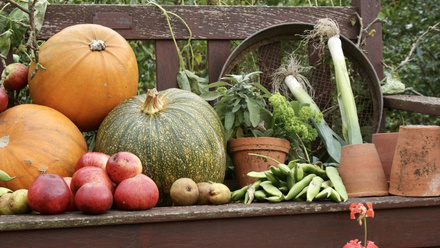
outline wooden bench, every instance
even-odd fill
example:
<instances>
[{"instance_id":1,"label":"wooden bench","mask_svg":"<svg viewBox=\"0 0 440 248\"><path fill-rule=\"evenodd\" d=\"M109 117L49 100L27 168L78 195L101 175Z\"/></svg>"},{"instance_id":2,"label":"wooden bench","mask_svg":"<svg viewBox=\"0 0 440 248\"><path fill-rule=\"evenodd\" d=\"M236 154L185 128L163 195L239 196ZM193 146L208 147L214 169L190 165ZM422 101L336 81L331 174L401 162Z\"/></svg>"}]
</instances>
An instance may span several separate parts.
<instances>
[{"instance_id":1,"label":"wooden bench","mask_svg":"<svg viewBox=\"0 0 440 248\"><path fill-rule=\"evenodd\" d=\"M351 202L373 202L377 216L369 222L369 238L381 247L440 247L440 238L438 226L440 219L440 197L414 198L387 196L386 197L352 198L346 203L319 202L307 203L288 202L276 204L267 203L249 204L232 204L219 206L163 207L144 211L130 212L113 210L103 215L93 216L75 212L52 216L26 215L0 216L0 238L2 247L185 247L341 247L348 241L356 238L363 239L363 230L354 220L350 220L348 207ZM225 62L231 52L231 40L242 40L262 29L274 25L289 22L300 22L313 23L320 18L329 17L338 21L343 35L352 40L357 40L359 26L351 26L349 20L359 13L366 25L376 17L380 7L380 1L370 1L354 0L351 7L273 7L239 6L163 6L168 10L180 15L189 25L193 33L193 39L207 40L209 81L216 81ZM66 26L82 23L98 23L113 28L129 40L155 40L157 89L161 90L177 86L178 59L170 34L161 12L155 6L113 5L49 5L43 27L38 38L42 40L47 39ZM372 37L364 48L379 77L383 76L382 61L382 40L380 24L375 24L376 36ZM426 98L417 99L416 103L411 103L412 96L385 96L384 101L386 107L424 113L429 109L424 104ZM188 35L183 25L177 21L172 23L177 39L186 39ZM433 99L428 114L440 114L438 99ZM117 23L118 18L124 18L124 24Z\"/></svg>"}]
</instances>

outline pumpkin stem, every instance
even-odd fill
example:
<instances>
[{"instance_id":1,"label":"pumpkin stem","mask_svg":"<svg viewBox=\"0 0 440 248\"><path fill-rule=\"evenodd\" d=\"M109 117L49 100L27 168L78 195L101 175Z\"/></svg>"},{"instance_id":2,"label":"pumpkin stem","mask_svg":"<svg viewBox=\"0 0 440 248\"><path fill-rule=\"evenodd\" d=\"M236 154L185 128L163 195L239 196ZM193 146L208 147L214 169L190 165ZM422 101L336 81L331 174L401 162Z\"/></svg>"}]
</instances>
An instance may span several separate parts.
<instances>
[{"instance_id":1,"label":"pumpkin stem","mask_svg":"<svg viewBox=\"0 0 440 248\"><path fill-rule=\"evenodd\" d=\"M146 94L146 99L144 103L141 108L141 111L146 114L150 114L148 115L154 114L160 111L163 107L163 103L158 96L158 93L156 89L155 88L153 89L149 89Z\"/></svg>"},{"instance_id":2,"label":"pumpkin stem","mask_svg":"<svg viewBox=\"0 0 440 248\"><path fill-rule=\"evenodd\" d=\"M89 44L90 49L93 51L100 51L105 50L106 46L104 42L105 41L99 40L92 40Z\"/></svg>"}]
</instances>

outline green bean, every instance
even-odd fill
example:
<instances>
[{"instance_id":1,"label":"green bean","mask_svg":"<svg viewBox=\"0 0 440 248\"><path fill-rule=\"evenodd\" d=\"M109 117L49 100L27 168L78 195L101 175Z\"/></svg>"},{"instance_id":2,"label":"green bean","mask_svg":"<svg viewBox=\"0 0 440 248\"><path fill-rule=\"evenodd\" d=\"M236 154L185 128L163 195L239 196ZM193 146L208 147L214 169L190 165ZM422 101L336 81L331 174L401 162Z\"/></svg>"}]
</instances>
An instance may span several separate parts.
<instances>
[{"instance_id":1,"label":"green bean","mask_svg":"<svg viewBox=\"0 0 440 248\"><path fill-rule=\"evenodd\" d=\"M283 180L285 179L285 175L282 173L280 169L276 167L271 165L269 168L269 171L278 179Z\"/></svg>"},{"instance_id":2,"label":"green bean","mask_svg":"<svg viewBox=\"0 0 440 248\"><path fill-rule=\"evenodd\" d=\"M291 160L290 162L289 160L288 166L290 169L294 169L298 160Z\"/></svg>"},{"instance_id":3,"label":"green bean","mask_svg":"<svg viewBox=\"0 0 440 248\"><path fill-rule=\"evenodd\" d=\"M337 168L331 166L327 166L326 169L327 174L330 179L332 183L334 188L344 202L348 200L348 195L346 191L345 185L344 185L342 180L340 176Z\"/></svg>"},{"instance_id":4,"label":"green bean","mask_svg":"<svg viewBox=\"0 0 440 248\"><path fill-rule=\"evenodd\" d=\"M307 196L306 201L308 202L312 202L316 195L320 192L321 186L321 184L325 181L319 176L315 176L311 181L308 187L307 192Z\"/></svg>"},{"instance_id":5,"label":"green bean","mask_svg":"<svg viewBox=\"0 0 440 248\"><path fill-rule=\"evenodd\" d=\"M302 189L304 189L304 187L308 186L311 181L316 175L314 174L309 174L299 181L293 185L293 187L289 190L288 194L284 197L286 201L287 200L290 200L294 198L297 194L301 192Z\"/></svg>"},{"instance_id":6,"label":"green bean","mask_svg":"<svg viewBox=\"0 0 440 248\"><path fill-rule=\"evenodd\" d=\"M319 192L315 197L315 199L328 199L330 197L332 188L328 188L330 187L326 188Z\"/></svg>"},{"instance_id":7,"label":"green bean","mask_svg":"<svg viewBox=\"0 0 440 248\"><path fill-rule=\"evenodd\" d=\"M283 201L284 199L283 195L279 195L281 196L270 196L265 198L266 200L270 202L277 203Z\"/></svg>"},{"instance_id":8,"label":"green bean","mask_svg":"<svg viewBox=\"0 0 440 248\"><path fill-rule=\"evenodd\" d=\"M299 164L296 164L295 167L295 180L298 182L303 179L304 175L304 172L302 168Z\"/></svg>"},{"instance_id":9,"label":"green bean","mask_svg":"<svg viewBox=\"0 0 440 248\"><path fill-rule=\"evenodd\" d=\"M321 186L323 188L333 187L333 183L332 185L331 180L327 180L323 182Z\"/></svg>"},{"instance_id":10,"label":"green bean","mask_svg":"<svg viewBox=\"0 0 440 248\"><path fill-rule=\"evenodd\" d=\"M327 174L325 170L313 164L301 163L303 164L299 164L302 168L305 173L312 174L312 173L317 175L326 180L328 178Z\"/></svg>"},{"instance_id":11,"label":"green bean","mask_svg":"<svg viewBox=\"0 0 440 248\"><path fill-rule=\"evenodd\" d=\"M278 189L284 194L287 194L289 190L290 189L286 186L288 185L282 185L284 186L280 186Z\"/></svg>"},{"instance_id":12,"label":"green bean","mask_svg":"<svg viewBox=\"0 0 440 248\"><path fill-rule=\"evenodd\" d=\"M261 182L265 181L265 179L258 179L258 180L254 182L251 186L256 190L258 190L260 187Z\"/></svg>"},{"instance_id":13,"label":"green bean","mask_svg":"<svg viewBox=\"0 0 440 248\"><path fill-rule=\"evenodd\" d=\"M255 193L255 198L259 201L264 201L267 196L264 190L257 190Z\"/></svg>"},{"instance_id":14,"label":"green bean","mask_svg":"<svg viewBox=\"0 0 440 248\"><path fill-rule=\"evenodd\" d=\"M282 192L269 181L265 181L260 184L260 185L265 191L267 193L273 196L282 196Z\"/></svg>"},{"instance_id":15,"label":"green bean","mask_svg":"<svg viewBox=\"0 0 440 248\"><path fill-rule=\"evenodd\" d=\"M290 172L290 168L286 165L281 163L277 165L279 166L278 167L280 171L285 175L283 176L288 176Z\"/></svg>"},{"instance_id":16,"label":"green bean","mask_svg":"<svg viewBox=\"0 0 440 248\"><path fill-rule=\"evenodd\" d=\"M330 197L331 200L335 202L341 202L341 200L342 200L340 195L337 191L332 188L329 188L331 192Z\"/></svg>"},{"instance_id":17,"label":"green bean","mask_svg":"<svg viewBox=\"0 0 440 248\"><path fill-rule=\"evenodd\" d=\"M231 200L234 201L238 200L243 198L245 194L249 187L249 185L247 185L243 187L232 192L231 195Z\"/></svg>"},{"instance_id":18,"label":"green bean","mask_svg":"<svg viewBox=\"0 0 440 248\"><path fill-rule=\"evenodd\" d=\"M248 172L247 175L248 177L259 178L266 178L266 174L265 176L264 172L250 171L252 172Z\"/></svg>"},{"instance_id":19,"label":"green bean","mask_svg":"<svg viewBox=\"0 0 440 248\"><path fill-rule=\"evenodd\" d=\"M249 200L249 192L246 191L244 199L243 203L244 201L245 205Z\"/></svg>"},{"instance_id":20,"label":"green bean","mask_svg":"<svg viewBox=\"0 0 440 248\"><path fill-rule=\"evenodd\" d=\"M294 198L294 200L298 198L304 199L305 201L307 193L309 186L305 186L307 187L304 187L304 189L302 189L300 193L297 194Z\"/></svg>"},{"instance_id":21,"label":"green bean","mask_svg":"<svg viewBox=\"0 0 440 248\"><path fill-rule=\"evenodd\" d=\"M289 190L291 189L296 182L295 177L295 170L293 169L291 169L289 175L287 175L286 180L287 188L288 186Z\"/></svg>"},{"instance_id":22,"label":"green bean","mask_svg":"<svg viewBox=\"0 0 440 248\"><path fill-rule=\"evenodd\" d=\"M278 178L270 171L264 171L265 174L267 179L276 187L279 187L280 186L280 182Z\"/></svg>"}]
</instances>

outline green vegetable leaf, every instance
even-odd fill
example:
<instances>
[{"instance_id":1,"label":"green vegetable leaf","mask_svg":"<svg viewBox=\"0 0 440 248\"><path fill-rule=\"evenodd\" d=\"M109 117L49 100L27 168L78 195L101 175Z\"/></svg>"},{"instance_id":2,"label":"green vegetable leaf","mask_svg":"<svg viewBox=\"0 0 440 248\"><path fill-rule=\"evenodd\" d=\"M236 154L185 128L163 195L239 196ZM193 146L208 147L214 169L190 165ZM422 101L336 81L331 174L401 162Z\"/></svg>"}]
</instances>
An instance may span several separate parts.
<instances>
[{"instance_id":1,"label":"green vegetable leaf","mask_svg":"<svg viewBox=\"0 0 440 248\"><path fill-rule=\"evenodd\" d=\"M11 30L8 30L1 34L0 35L0 53L4 56L6 57L8 54L10 50L11 42L11 38L12 34L13 34Z\"/></svg>"},{"instance_id":2,"label":"green vegetable leaf","mask_svg":"<svg viewBox=\"0 0 440 248\"><path fill-rule=\"evenodd\" d=\"M381 86L382 93L385 95L394 94L400 94L404 92L406 87L405 84L402 83L399 74L396 72L395 72L387 76L386 82L385 84Z\"/></svg>"},{"instance_id":3,"label":"green vegetable leaf","mask_svg":"<svg viewBox=\"0 0 440 248\"><path fill-rule=\"evenodd\" d=\"M200 77L194 73L188 70L184 70L185 73L187 77L189 83L190 89L192 92L198 95L200 95L206 91L207 91L206 87L208 84L208 80L205 78Z\"/></svg>"},{"instance_id":4,"label":"green vegetable leaf","mask_svg":"<svg viewBox=\"0 0 440 248\"><path fill-rule=\"evenodd\" d=\"M190 85L189 80L185 71L179 71L177 75L177 81L179 88L184 90L191 91L191 89Z\"/></svg>"},{"instance_id":5,"label":"green vegetable leaf","mask_svg":"<svg viewBox=\"0 0 440 248\"><path fill-rule=\"evenodd\" d=\"M246 99L247 106L249 110L249 118L252 125L252 126L256 127L260 122L260 108L257 101L255 99L247 98Z\"/></svg>"},{"instance_id":6,"label":"green vegetable leaf","mask_svg":"<svg viewBox=\"0 0 440 248\"><path fill-rule=\"evenodd\" d=\"M235 114L233 112L229 112L225 114L225 121L224 126L225 124L225 129L228 130L232 129L233 125L234 127L235 118Z\"/></svg>"},{"instance_id":7,"label":"green vegetable leaf","mask_svg":"<svg viewBox=\"0 0 440 248\"><path fill-rule=\"evenodd\" d=\"M222 96L222 94L216 91L207 91L200 95L205 101L211 101L215 100L221 96Z\"/></svg>"},{"instance_id":8,"label":"green vegetable leaf","mask_svg":"<svg viewBox=\"0 0 440 248\"><path fill-rule=\"evenodd\" d=\"M38 0L36 4L35 5L34 19L36 31L36 32L38 36L39 31L40 31L44 21L45 11L46 13L47 4L48 4L46 0Z\"/></svg>"}]
</instances>

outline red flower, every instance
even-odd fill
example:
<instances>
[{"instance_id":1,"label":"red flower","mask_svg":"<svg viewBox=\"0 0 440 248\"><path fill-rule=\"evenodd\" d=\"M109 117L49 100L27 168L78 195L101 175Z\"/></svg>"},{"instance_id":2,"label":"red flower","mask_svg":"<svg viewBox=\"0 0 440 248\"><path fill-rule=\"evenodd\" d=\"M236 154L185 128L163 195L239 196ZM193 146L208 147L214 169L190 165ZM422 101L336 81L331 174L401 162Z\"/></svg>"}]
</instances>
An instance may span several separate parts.
<instances>
[{"instance_id":1,"label":"red flower","mask_svg":"<svg viewBox=\"0 0 440 248\"><path fill-rule=\"evenodd\" d=\"M361 242L357 240L359 239L353 239L355 240L351 240L342 247L345 248L379 248L371 241L367 241L367 246L365 247L360 244Z\"/></svg>"},{"instance_id":2,"label":"red flower","mask_svg":"<svg viewBox=\"0 0 440 248\"><path fill-rule=\"evenodd\" d=\"M372 205L372 203L368 202L366 203L367 207L366 207L361 203L352 203L349 208L351 212L350 214L350 218L353 219L355 219L355 215L358 214L359 214L359 218L358 216L357 220L361 226L362 224L362 220L368 217L374 218L374 211Z\"/></svg>"},{"instance_id":3,"label":"red flower","mask_svg":"<svg viewBox=\"0 0 440 248\"><path fill-rule=\"evenodd\" d=\"M350 240L347 244L342 247L344 248L364 248L360 243L358 240L359 239L353 239L355 240Z\"/></svg>"},{"instance_id":4,"label":"red flower","mask_svg":"<svg viewBox=\"0 0 440 248\"><path fill-rule=\"evenodd\" d=\"M375 242L369 241L367 241L367 247L365 248L379 248L373 243Z\"/></svg>"}]
</instances>

